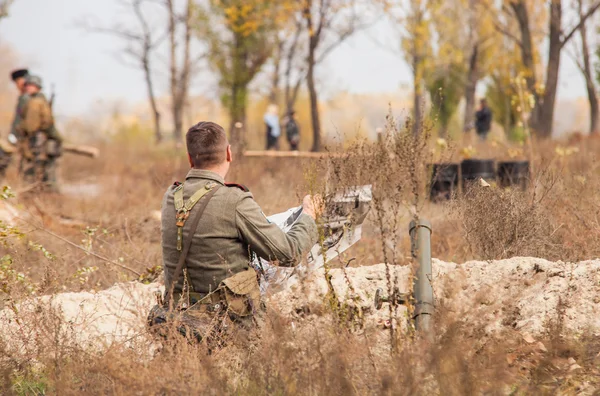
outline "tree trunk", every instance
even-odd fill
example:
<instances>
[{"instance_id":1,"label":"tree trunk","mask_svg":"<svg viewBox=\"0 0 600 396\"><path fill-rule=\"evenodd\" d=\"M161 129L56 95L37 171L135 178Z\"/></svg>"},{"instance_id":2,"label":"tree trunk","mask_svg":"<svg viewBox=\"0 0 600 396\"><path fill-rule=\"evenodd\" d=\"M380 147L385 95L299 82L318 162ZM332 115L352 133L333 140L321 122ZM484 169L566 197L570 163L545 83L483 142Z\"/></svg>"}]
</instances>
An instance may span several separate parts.
<instances>
[{"instance_id":1,"label":"tree trunk","mask_svg":"<svg viewBox=\"0 0 600 396\"><path fill-rule=\"evenodd\" d=\"M478 71L477 66L479 50L478 44L475 44L472 49L467 76L465 91L465 104L464 117L463 132L468 132L473 128L475 107L475 96L478 79Z\"/></svg>"},{"instance_id":2,"label":"tree trunk","mask_svg":"<svg viewBox=\"0 0 600 396\"><path fill-rule=\"evenodd\" d=\"M307 61L308 65L307 82L309 93L311 114L311 118L313 134L313 139L312 152L318 152L321 148L321 135L318 104L318 98L315 83L314 71L315 67L316 59L315 53L320 40L319 36L324 22L322 13L317 30L314 29L312 15L312 0L306 0L304 8L304 16L306 21L308 34L309 34L308 57Z\"/></svg>"},{"instance_id":3,"label":"tree trunk","mask_svg":"<svg viewBox=\"0 0 600 396\"><path fill-rule=\"evenodd\" d=\"M413 54L413 115L412 132L415 137L418 136L421 130L421 127L423 115L423 97L421 76L420 67L421 61L419 57Z\"/></svg>"},{"instance_id":4,"label":"tree trunk","mask_svg":"<svg viewBox=\"0 0 600 396\"><path fill-rule=\"evenodd\" d=\"M181 67L178 84L178 114L177 112L178 119L175 124L175 136L176 142L180 143L182 138L183 124L183 118L186 105L188 100L188 96L190 80L190 71L191 67L190 54L191 32L192 8L193 4L193 0L187 0L184 23L184 47L183 64Z\"/></svg>"},{"instance_id":5,"label":"tree trunk","mask_svg":"<svg viewBox=\"0 0 600 396\"><path fill-rule=\"evenodd\" d=\"M317 93L315 85L314 72L314 66L315 58L314 50L312 47L309 52L307 83L309 91L310 100L311 118L313 134L313 141L312 152L318 152L321 148L321 135Z\"/></svg>"},{"instance_id":6,"label":"tree trunk","mask_svg":"<svg viewBox=\"0 0 600 396\"><path fill-rule=\"evenodd\" d=\"M269 98L270 103L274 104L278 104L280 77L281 62L283 47L283 41L278 38L275 48L274 61L274 68L271 80L271 88Z\"/></svg>"},{"instance_id":7,"label":"tree trunk","mask_svg":"<svg viewBox=\"0 0 600 396\"><path fill-rule=\"evenodd\" d=\"M529 16L525 0L521 0L510 3L517 19L521 35L520 47L521 49L521 59L526 71L525 78L528 91L533 94L535 101L535 105L531 112L529 120L529 124L533 130L539 129L540 115L540 103L543 99L543 96L538 95L533 50L533 41L530 28Z\"/></svg>"},{"instance_id":8,"label":"tree trunk","mask_svg":"<svg viewBox=\"0 0 600 396\"><path fill-rule=\"evenodd\" d=\"M149 51L148 47L145 50L146 52L142 59L142 62L147 90L148 98L150 104L153 117L154 129L154 134L156 143L160 143L162 140L162 134L160 126L160 115L156 101L153 84L151 73L149 57L148 58Z\"/></svg>"},{"instance_id":9,"label":"tree trunk","mask_svg":"<svg viewBox=\"0 0 600 396\"><path fill-rule=\"evenodd\" d=\"M589 104L590 106L590 126L589 133L594 134L598 133L598 118L599 114L598 103L598 99L593 78L593 71L591 65L590 55L587 34L587 29L585 21L583 21L583 0L579 0L579 12L582 22L580 26L580 32L582 43L582 48L583 64L581 68L585 78Z\"/></svg>"},{"instance_id":10,"label":"tree trunk","mask_svg":"<svg viewBox=\"0 0 600 396\"><path fill-rule=\"evenodd\" d=\"M188 88L190 76L190 48L191 34L192 0L187 0L186 11L184 21L184 43L183 64L178 68L177 55L178 42L176 38L177 28L177 18L173 0L167 0L168 16L169 25L170 71L171 105L174 129L173 136L176 145L182 144L183 117L184 109L187 99Z\"/></svg>"},{"instance_id":11,"label":"tree trunk","mask_svg":"<svg viewBox=\"0 0 600 396\"><path fill-rule=\"evenodd\" d=\"M529 17L527 7L524 0L515 1L510 3L516 16L521 35L521 54L523 66L526 68L526 79L528 90L535 94L536 90L536 80L534 59L533 52L533 42L530 27Z\"/></svg>"},{"instance_id":12,"label":"tree trunk","mask_svg":"<svg viewBox=\"0 0 600 396\"><path fill-rule=\"evenodd\" d=\"M296 102L300 87L304 79L304 70L298 70L299 75L296 79L294 83L292 83L292 74L294 59L296 59L297 46L302 32L302 25L299 19L296 25L296 29L290 46L287 52L286 57L285 84L285 93L286 113L289 114L293 109Z\"/></svg>"},{"instance_id":13,"label":"tree trunk","mask_svg":"<svg viewBox=\"0 0 600 396\"><path fill-rule=\"evenodd\" d=\"M247 87L241 84L233 84L231 92L231 98L229 107L230 123L230 136L232 148L236 152L242 152L245 146L246 115L247 99ZM236 126L239 122L242 126Z\"/></svg>"},{"instance_id":14,"label":"tree trunk","mask_svg":"<svg viewBox=\"0 0 600 396\"><path fill-rule=\"evenodd\" d=\"M168 25L169 35L169 56L170 54L169 65L170 88L171 94L171 111L173 126L173 138L176 144L180 143L181 134L181 130L178 130L177 119L177 51L176 28L176 20L173 0L167 0L168 15L169 21Z\"/></svg>"},{"instance_id":15,"label":"tree trunk","mask_svg":"<svg viewBox=\"0 0 600 396\"><path fill-rule=\"evenodd\" d=\"M504 101L505 120L504 121L504 131L507 138L511 135L513 125L512 120L512 114L511 99L509 95L503 95Z\"/></svg>"},{"instance_id":16,"label":"tree trunk","mask_svg":"<svg viewBox=\"0 0 600 396\"><path fill-rule=\"evenodd\" d=\"M562 46L561 36L562 14L562 7L561 0L552 0L550 7L549 49L545 89L542 101L538 100L535 107L538 108L537 114L536 124L531 126L539 137L548 138L552 136L552 130L556 93L558 85L558 76L560 65L560 58Z\"/></svg>"}]
</instances>

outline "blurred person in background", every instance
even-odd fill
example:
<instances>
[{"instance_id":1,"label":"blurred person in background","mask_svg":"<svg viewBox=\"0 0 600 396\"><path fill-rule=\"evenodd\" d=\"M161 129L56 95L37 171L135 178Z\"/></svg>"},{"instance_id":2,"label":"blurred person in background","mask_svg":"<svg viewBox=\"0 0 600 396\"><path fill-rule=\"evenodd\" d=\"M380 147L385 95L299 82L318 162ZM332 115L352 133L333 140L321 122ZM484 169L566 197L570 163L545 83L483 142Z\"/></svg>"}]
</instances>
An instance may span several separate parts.
<instances>
[{"instance_id":1,"label":"blurred person in background","mask_svg":"<svg viewBox=\"0 0 600 396\"><path fill-rule=\"evenodd\" d=\"M492 116L492 110L488 107L486 99L480 99L480 109L476 112L475 117L475 126L476 132L479 137L482 141L486 140L491 128Z\"/></svg>"},{"instance_id":2,"label":"blurred person in background","mask_svg":"<svg viewBox=\"0 0 600 396\"><path fill-rule=\"evenodd\" d=\"M56 160L60 155L61 139L54 125L54 120L49 102L42 92L42 80L39 76L28 75L25 82L25 90L28 98L22 110L20 120L16 127L17 136L21 136L19 147L23 164L23 174L25 182L33 184L37 183L49 187L51 191L56 191Z\"/></svg>"},{"instance_id":3,"label":"blurred person in background","mask_svg":"<svg viewBox=\"0 0 600 396\"><path fill-rule=\"evenodd\" d=\"M6 171L12 159L12 154L15 150L14 147L18 144L20 137L18 136L17 127L21 120L21 115L24 107L28 99L28 95L25 91L25 82L28 75L29 74L28 69L18 69L11 72L10 76L18 91L18 97L14 115L9 134L7 137L9 145L2 141L0 145L0 181L4 178ZM22 160L19 169L20 173L22 170Z\"/></svg>"},{"instance_id":4,"label":"blurred person in background","mask_svg":"<svg viewBox=\"0 0 600 396\"><path fill-rule=\"evenodd\" d=\"M21 120L21 115L26 103L28 99L25 86L26 84L26 80L30 72L26 69L19 69L11 72L11 78L15 85L19 93L17 104L11 128L8 139L12 144L16 145L19 138L17 134L17 126Z\"/></svg>"},{"instance_id":5,"label":"blurred person in background","mask_svg":"<svg viewBox=\"0 0 600 396\"><path fill-rule=\"evenodd\" d=\"M281 132L280 123L279 125L278 107L274 104L268 105L267 111L264 116L264 120L266 128L266 150L270 150L272 149L279 150L279 139Z\"/></svg>"},{"instance_id":6,"label":"blurred person in background","mask_svg":"<svg viewBox=\"0 0 600 396\"><path fill-rule=\"evenodd\" d=\"M288 142L290 146L290 150L297 151L300 140L300 134L299 127L294 117L295 115L295 111L291 110L288 115L286 119L285 125L286 135Z\"/></svg>"}]
</instances>

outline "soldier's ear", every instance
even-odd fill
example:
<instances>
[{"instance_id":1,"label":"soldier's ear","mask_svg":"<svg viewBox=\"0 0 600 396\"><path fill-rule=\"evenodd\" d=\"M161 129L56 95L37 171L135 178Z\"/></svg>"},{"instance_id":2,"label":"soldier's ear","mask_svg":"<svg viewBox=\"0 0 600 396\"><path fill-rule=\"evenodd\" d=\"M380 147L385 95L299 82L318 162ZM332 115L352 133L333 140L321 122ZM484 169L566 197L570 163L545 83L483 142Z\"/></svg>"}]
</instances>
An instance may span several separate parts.
<instances>
[{"instance_id":1,"label":"soldier's ear","mask_svg":"<svg viewBox=\"0 0 600 396\"><path fill-rule=\"evenodd\" d=\"M187 156L188 154L188 160L191 168L194 168L194 165L190 154L188 152Z\"/></svg>"},{"instance_id":2,"label":"soldier's ear","mask_svg":"<svg viewBox=\"0 0 600 396\"><path fill-rule=\"evenodd\" d=\"M228 145L227 148L227 162L232 162L232 156L231 145Z\"/></svg>"}]
</instances>

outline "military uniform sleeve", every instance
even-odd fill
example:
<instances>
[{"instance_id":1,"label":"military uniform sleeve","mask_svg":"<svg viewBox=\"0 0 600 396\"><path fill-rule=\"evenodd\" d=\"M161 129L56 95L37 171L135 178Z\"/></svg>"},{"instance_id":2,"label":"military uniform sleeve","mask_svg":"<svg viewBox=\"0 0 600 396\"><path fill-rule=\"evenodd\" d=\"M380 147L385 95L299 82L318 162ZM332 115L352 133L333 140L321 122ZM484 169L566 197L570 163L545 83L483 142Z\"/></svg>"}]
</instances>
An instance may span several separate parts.
<instances>
[{"instance_id":1,"label":"military uniform sleeve","mask_svg":"<svg viewBox=\"0 0 600 396\"><path fill-rule=\"evenodd\" d=\"M241 237L257 255L266 260L277 261L283 266L293 266L301 259L302 255L308 252L318 239L317 227L315 221L308 215L303 213L288 233L284 233L278 226L268 221L257 203L253 199L251 194L245 194L238 203L236 209L236 224Z\"/></svg>"},{"instance_id":2,"label":"military uniform sleeve","mask_svg":"<svg viewBox=\"0 0 600 396\"><path fill-rule=\"evenodd\" d=\"M16 113L11 124L10 134L14 135L15 136L19 136L19 129L20 118Z\"/></svg>"}]
</instances>

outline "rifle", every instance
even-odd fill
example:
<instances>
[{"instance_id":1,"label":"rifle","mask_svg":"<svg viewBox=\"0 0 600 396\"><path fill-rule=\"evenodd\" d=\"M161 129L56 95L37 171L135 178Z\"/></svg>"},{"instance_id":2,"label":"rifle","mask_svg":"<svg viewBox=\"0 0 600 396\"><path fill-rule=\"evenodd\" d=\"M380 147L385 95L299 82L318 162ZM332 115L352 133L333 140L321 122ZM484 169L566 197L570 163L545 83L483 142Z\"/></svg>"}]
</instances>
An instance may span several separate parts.
<instances>
[{"instance_id":1,"label":"rifle","mask_svg":"<svg viewBox=\"0 0 600 396\"><path fill-rule=\"evenodd\" d=\"M54 101L55 99L55 87L53 83L51 86L51 92L49 102L49 106L52 111Z\"/></svg>"}]
</instances>

